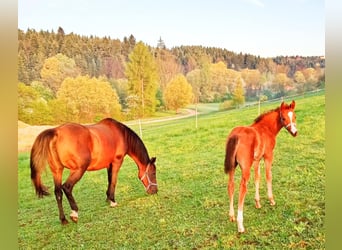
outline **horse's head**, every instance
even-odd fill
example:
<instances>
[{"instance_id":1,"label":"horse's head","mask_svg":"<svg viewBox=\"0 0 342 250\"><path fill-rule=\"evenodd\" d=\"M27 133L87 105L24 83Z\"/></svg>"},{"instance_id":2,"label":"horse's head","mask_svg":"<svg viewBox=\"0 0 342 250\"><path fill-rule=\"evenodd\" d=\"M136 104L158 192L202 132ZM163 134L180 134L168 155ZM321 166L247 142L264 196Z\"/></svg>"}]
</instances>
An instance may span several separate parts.
<instances>
[{"instance_id":1,"label":"horse's head","mask_svg":"<svg viewBox=\"0 0 342 250\"><path fill-rule=\"evenodd\" d=\"M145 187L147 193L152 194L158 193L157 192L158 190L156 176L156 168L155 164L156 158L154 157L152 157L146 167L146 169L144 173L140 178L140 179Z\"/></svg>"},{"instance_id":2,"label":"horse's head","mask_svg":"<svg viewBox=\"0 0 342 250\"><path fill-rule=\"evenodd\" d=\"M290 105L288 105L283 102L281 103L280 110L280 120L283 127L287 129L290 134L295 137L297 135L296 120L296 116L294 111L295 107L295 101L293 100Z\"/></svg>"}]
</instances>

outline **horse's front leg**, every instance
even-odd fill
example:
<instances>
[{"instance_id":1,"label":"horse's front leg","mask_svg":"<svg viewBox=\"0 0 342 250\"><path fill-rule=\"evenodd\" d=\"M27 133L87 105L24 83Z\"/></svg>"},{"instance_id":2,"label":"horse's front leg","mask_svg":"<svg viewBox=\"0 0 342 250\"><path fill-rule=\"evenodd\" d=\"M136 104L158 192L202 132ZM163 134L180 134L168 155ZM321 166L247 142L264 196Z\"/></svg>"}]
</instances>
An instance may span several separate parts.
<instances>
[{"instance_id":1,"label":"horse's front leg","mask_svg":"<svg viewBox=\"0 0 342 250\"><path fill-rule=\"evenodd\" d=\"M111 163L107 170L108 180L108 186L106 194L107 194L107 201L109 201L111 207L115 207L118 205L116 201L115 200L115 191L117 180L117 175L123 161L123 158L115 162Z\"/></svg>"},{"instance_id":2,"label":"horse's front leg","mask_svg":"<svg viewBox=\"0 0 342 250\"><path fill-rule=\"evenodd\" d=\"M272 167L273 155L268 155L270 156L265 156L265 165L266 173L267 191L267 195L270 202L270 205L273 206L277 203L275 202L272 190Z\"/></svg>"}]
</instances>

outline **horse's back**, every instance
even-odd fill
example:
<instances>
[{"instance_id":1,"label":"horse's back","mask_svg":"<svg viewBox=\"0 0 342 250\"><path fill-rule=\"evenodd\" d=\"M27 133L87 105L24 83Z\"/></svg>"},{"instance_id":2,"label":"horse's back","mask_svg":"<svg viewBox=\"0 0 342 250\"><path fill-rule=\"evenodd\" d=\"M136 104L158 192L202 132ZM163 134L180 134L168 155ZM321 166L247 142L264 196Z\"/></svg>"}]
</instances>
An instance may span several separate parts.
<instances>
[{"instance_id":1,"label":"horse's back","mask_svg":"<svg viewBox=\"0 0 342 250\"><path fill-rule=\"evenodd\" d=\"M241 143L247 144L254 143L254 142L259 136L258 131L253 128L254 127L246 126L237 126L239 127L235 127L230 133L228 137L228 139L231 137L237 137Z\"/></svg>"}]
</instances>

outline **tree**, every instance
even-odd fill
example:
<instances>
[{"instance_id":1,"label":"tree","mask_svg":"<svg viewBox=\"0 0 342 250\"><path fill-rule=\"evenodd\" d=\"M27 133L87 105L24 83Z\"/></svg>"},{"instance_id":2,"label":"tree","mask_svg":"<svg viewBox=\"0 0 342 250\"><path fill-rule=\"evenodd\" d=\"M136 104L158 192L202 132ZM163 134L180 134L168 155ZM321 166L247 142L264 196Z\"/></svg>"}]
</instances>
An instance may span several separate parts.
<instances>
[{"instance_id":1,"label":"tree","mask_svg":"<svg viewBox=\"0 0 342 250\"><path fill-rule=\"evenodd\" d=\"M232 96L233 104L237 107L245 103L245 98L244 94L243 85L242 81L243 81L241 77L239 77L236 83L235 88L232 94Z\"/></svg>"},{"instance_id":2,"label":"tree","mask_svg":"<svg viewBox=\"0 0 342 250\"><path fill-rule=\"evenodd\" d=\"M255 97L259 94L258 92L260 89L261 84L260 86L261 75L259 70L255 69L248 69L248 68L241 71L241 75L243 79L246 84L246 97L248 98Z\"/></svg>"},{"instance_id":3,"label":"tree","mask_svg":"<svg viewBox=\"0 0 342 250\"><path fill-rule=\"evenodd\" d=\"M54 98L54 95L52 90L46 86L41 82L37 81L33 81L30 85L33 89L35 89L44 100L48 101Z\"/></svg>"},{"instance_id":4,"label":"tree","mask_svg":"<svg viewBox=\"0 0 342 250\"><path fill-rule=\"evenodd\" d=\"M228 93L228 78L229 72L228 74L227 66L222 62L218 62L218 63L210 65L210 79L212 87L212 91L213 91L216 97L214 101L221 101Z\"/></svg>"},{"instance_id":5,"label":"tree","mask_svg":"<svg viewBox=\"0 0 342 250\"><path fill-rule=\"evenodd\" d=\"M200 69L196 69L187 73L186 77L187 81L191 84L193 90L194 98L197 101L195 102L199 102L201 94L200 91L200 85L201 71Z\"/></svg>"},{"instance_id":6,"label":"tree","mask_svg":"<svg viewBox=\"0 0 342 250\"><path fill-rule=\"evenodd\" d=\"M166 87L164 95L164 99L166 104L167 109L175 110L178 111L178 109L186 106L190 104L193 99L193 94L191 85L188 82L186 78L182 74L178 74L174 79L170 81Z\"/></svg>"},{"instance_id":7,"label":"tree","mask_svg":"<svg viewBox=\"0 0 342 250\"><path fill-rule=\"evenodd\" d=\"M130 53L129 58L125 72L128 81L128 85L129 101L127 101L130 111L130 112L136 116L135 118L149 116L155 113L156 105L157 105L156 96L158 84L158 77L156 65L154 60L151 54L146 46L140 41L134 48L132 52Z\"/></svg>"},{"instance_id":8,"label":"tree","mask_svg":"<svg viewBox=\"0 0 342 250\"><path fill-rule=\"evenodd\" d=\"M57 99L54 104L54 107L58 109L57 113L59 114L58 119L66 121L85 122L95 122L106 117L114 117L117 119L121 119L121 106L119 103L119 98L115 90L111 87L110 83L103 78L91 78L88 76L79 76L76 78L71 78L69 77L65 79L57 93Z\"/></svg>"},{"instance_id":9,"label":"tree","mask_svg":"<svg viewBox=\"0 0 342 250\"><path fill-rule=\"evenodd\" d=\"M290 81L292 80L287 77L286 73L277 73L274 78L272 86L271 86L273 90L276 94L276 97L284 96L285 95L285 91L289 88L292 82Z\"/></svg>"},{"instance_id":10,"label":"tree","mask_svg":"<svg viewBox=\"0 0 342 250\"><path fill-rule=\"evenodd\" d=\"M301 71L296 71L294 75L294 79L296 86L298 94L299 93L303 93L305 90L305 77Z\"/></svg>"},{"instance_id":11,"label":"tree","mask_svg":"<svg viewBox=\"0 0 342 250\"><path fill-rule=\"evenodd\" d=\"M315 86L318 82L318 78L316 70L313 68L307 68L302 71L302 72L305 78L305 89L308 91L315 89L316 86Z\"/></svg>"},{"instance_id":12,"label":"tree","mask_svg":"<svg viewBox=\"0 0 342 250\"><path fill-rule=\"evenodd\" d=\"M28 86L22 83L18 83L18 119L26 123L34 125L49 124L53 121L52 115L51 114L51 110L46 99L41 96L38 90L30 86Z\"/></svg>"},{"instance_id":13,"label":"tree","mask_svg":"<svg viewBox=\"0 0 342 250\"><path fill-rule=\"evenodd\" d=\"M45 61L40 73L41 77L43 83L48 87L55 93L56 93L64 79L67 77L74 77L78 75L78 71L74 60L60 53L56 55L45 60Z\"/></svg>"},{"instance_id":14,"label":"tree","mask_svg":"<svg viewBox=\"0 0 342 250\"><path fill-rule=\"evenodd\" d=\"M164 49L157 49L155 52L155 58L159 76L160 78L160 88L163 92L165 88L167 83L175 76L179 73L181 72L181 68L179 64L177 64L176 57L173 55L168 51Z\"/></svg>"}]
</instances>

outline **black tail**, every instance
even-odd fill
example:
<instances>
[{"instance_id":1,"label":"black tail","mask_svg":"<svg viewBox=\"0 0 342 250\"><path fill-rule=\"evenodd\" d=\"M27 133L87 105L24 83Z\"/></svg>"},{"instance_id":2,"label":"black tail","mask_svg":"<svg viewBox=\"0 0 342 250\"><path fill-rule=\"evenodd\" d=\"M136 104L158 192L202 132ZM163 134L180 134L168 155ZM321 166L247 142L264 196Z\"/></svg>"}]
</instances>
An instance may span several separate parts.
<instances>
[{"instance_id":1,"label":"black tail","mask_svg":"<svg viewBox=\"0 0 342 250\"><path fill-rule=\"evenodd\" d=\"M229 138L226 145L226 152L224 164L224 169L225 173L228 173L229 171L237 166L236 155L237 148L238 138L237 136L233 136Z\"/></svg>"},{"instance_id":2,"label":"black tail","mask_svg":"<svg viewBox=\"0 0 342 250\"><path fill-rule=\"evenodd\" d=\"M41 175L42 171L46 168L47 159L49 155L50 151L50 141L54 138L56 134L54 129L47 129L39 134L36 139L32 147L31 152L30 161L31 175L31 179L34 185L38 197L42 197L45 195L49 195L49 192L47 191L47 187L44 186L41 181Z\"/></svg>"}]
</instances>

